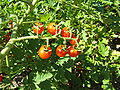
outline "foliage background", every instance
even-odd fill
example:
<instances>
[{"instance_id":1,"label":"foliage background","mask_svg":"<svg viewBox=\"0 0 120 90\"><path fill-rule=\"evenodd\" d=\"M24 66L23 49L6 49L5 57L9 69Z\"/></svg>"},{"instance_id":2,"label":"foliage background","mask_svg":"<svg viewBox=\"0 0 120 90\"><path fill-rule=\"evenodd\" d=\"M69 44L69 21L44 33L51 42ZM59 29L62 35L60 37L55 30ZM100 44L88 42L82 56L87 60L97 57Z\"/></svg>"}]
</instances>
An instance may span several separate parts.
<instances>
[{"instance_id":1,"label":"foliage background","mask_svg":"<svg viewBox=\"0 0 120 90\"><path fill-rule=\"evenodd\" d=\"M0 55L0 59L1 63L0 67L1 73L5 73L4 79L2 83L0 83L0 89L9 89L16 88L28 90L32 89L39 90L79 90L77 89L84 90L102 90L100 89L109 90L120 90L120 49L115 46L120 44L116 39L119 40L120 28L120 0L32 0L27 1L23 0L1 0L0 3L0 51L1 49ZM42 60L38 55L38 50L41 45L46 44L46 41L41 37L51 37L51 35L45 30L37 39L33 36L37 36L32 32L32 25L36 22L42 22L46 28L51 21L57 23L61 25L61 28L65 26L71 28L75 35L79 34L81 40L79 44L81 50L81 54L77 57L72 58L68 56L61 58L57 57L55 53L56 46L63 43L63 39L56 37L56 39L50 39L50 45L53 50L53 54L50 58L46 60ZM12 30L11 28L12 33L11 35L11 39L7 42L4 41L3 36L11 30L4 30L4 28L8 28L8 22L12 19L14 26ZM25 38L25 36L29 36L32 38ZM80 68L76 68L78 63ZM20 37L24 37L24 40L20 38Z\"/></svg>"}]
</instances>

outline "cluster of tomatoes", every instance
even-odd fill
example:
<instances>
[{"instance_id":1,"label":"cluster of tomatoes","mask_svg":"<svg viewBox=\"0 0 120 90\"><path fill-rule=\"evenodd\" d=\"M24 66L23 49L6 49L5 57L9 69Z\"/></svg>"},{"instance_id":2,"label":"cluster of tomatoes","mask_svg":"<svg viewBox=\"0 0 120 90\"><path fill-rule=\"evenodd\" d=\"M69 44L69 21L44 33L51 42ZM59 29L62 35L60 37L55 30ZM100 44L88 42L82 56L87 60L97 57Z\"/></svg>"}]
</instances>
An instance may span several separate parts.
<instances>
[{"instance_id":1,"label":"cluster of tomatoes","mask_svg":"<svg viewBox=\"0 0 120 90\"><path fill-rule=\"evenodd\" d=\"M81 41L80 40L79 38L78 40L77 36L76 38L74 34L70 33L70 31L68 27L63 27L65 28L60 29L58 25L57 27L57 24L53 23L49 23L51 24L48 24L47 29L48 33L50 33L52 35L61 34L61 37L65 38L63 37L71 38L69 37L74 38L69 40L69 41L71 45L72 46L62 45L57 46L56 51L56 55L60 57L62 57L66 56L67 53L70 57L75 57L79 55L80 53L81 52L76 49L76 43ZM38 55L41 57L39 58L45 59L49 58L51 56L52 52L52 50L49 45L43 45L39 48ZM35 25L33 25L32 29L34 33L39 34L40 34L44 31L44 27L42 23L35 23Z\"/></svg>"},{"instance_id":2,"label":"cluster of tomatoes","mask_svg":"<svg viewBox=\"0 0 120 90\"><path fill-rule=\"evenodd\" d=\"M60 57L62 57L66 56L67 53L70 57L75 57L79 55L80 53L81 52L75 49L75 45L68 46L67 50L66 48L65 50L65 45L59 45L58 47L57 45L56 51L56 55ZM42 45L39 49L38 54L40 57L40 58L44 59L48 59L51 55L52 54L52 50L49 46L45 45Z\"/></svg>"}]
</instances>

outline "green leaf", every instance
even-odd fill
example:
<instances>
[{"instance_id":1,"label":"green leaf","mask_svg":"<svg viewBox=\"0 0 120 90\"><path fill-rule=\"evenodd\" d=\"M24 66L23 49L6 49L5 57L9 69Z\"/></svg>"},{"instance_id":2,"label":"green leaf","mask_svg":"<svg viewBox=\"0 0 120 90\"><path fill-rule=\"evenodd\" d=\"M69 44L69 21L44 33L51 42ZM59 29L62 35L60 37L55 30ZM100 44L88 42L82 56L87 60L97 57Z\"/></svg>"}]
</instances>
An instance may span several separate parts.
<instances>
[{"instance_id":1,"label":"green leaf","mask_svg":"<svg viewBox=\"0 0 120 90\"><path fill-rule=\"evenodd\" d=\"M55 10L56 11L58 11L60 8L59 2Z\"/></svg>"},{"instance_id":2,"label":"green leaf","mask_svg":"<svg viewBox=\"0 0 120 90\"><path fill-rule=\"evenodd\" d=\"M63 24L67 27L71 26L70 25L70 20L65 20L67 21Z\"/></svg>"},{"instance_id":3,"label":"green leaf","mask_svg":"<svg viewBox=\"0 0 120 90\"><path fill-rule=\"evenodd\" d=\"M52 77L53 75L50 73L41 73L37 72L36 75L35 79L34 77L35 84L39 84L44 81Z\"/></svg>"},{"instance_id":4,"label":"green leaf","mask_svg":"<svg viewBox=\"0 0 120 90\"><path fill-rule=\"evenodd\" d=\"M100 54L103 56L108 56L109 55L109 51L107 46L106 48L104 44L100 42L99 45L98 49Z\"/></svg>"},{"instance_id":5,"label":"green leaf","mask_svg":"<svg viewBox=\"0 0 120 90\"><path fill-rule=\"evenodd\" d=\"M83 29L82 33L82 37L85 42L87 42L87 37L86 36L87 34Z\"/></svg>"},{"instance_id":6,"label":"green leaf","mask_svg":"<svg viewBox=\"0 0 120 90\"><path fill-rule=\"evenodd\" d=\"M91 46L87 51L86 53L90 55L91 54L93 53L93 48Z\"/></svg>"},{"instance_id":7,"label":"green leaf","mask_svg":"<svg viewBox=\"0 0 120 90\"><path fill-rule=\"evenodd\" d=\"M49 17L50 19L51 13L44 15L40 15L40 21L43 22L48 21Z\"/></svg>"},{"instance_id":8,"label":"green leaf","mask_svg":"<svg viewBox=\"0 0 120 90\"><path fill-rule=\"evenodd\" d=\"M110 81L105 79L101 81L104 83L102 84L109 84Z\"/></svg>"},{"instance_id":9,"label":"green leaf","mask_svg":"<svg viewBox=\"0 0 120 90\"><path fill-rule=\"evenodd\" d=\"M56 64L61 65L68 61L69 58L67 57L62 58L62 56L56 63Z\"/></svg>"}]
</instances>

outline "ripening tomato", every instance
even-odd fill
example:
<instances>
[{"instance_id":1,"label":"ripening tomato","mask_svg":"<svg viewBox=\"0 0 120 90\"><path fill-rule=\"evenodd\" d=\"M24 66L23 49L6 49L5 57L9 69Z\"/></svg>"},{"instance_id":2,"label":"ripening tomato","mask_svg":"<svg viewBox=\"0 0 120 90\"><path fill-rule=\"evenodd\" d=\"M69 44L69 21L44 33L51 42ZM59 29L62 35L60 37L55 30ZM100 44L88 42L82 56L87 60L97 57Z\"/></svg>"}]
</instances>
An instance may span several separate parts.
<instances>
[{"instance_id":1,"label":"ripening tomato","mask_svg":"<svg viewBox=\"0 0 120 90\"><path fill-rule=\"evenodd\" d=\"M73 46L69 46L67 50L67 53L70 55L68 56L75 57L77 56L81 53L75 49L75 45L71 45Z\"/></svg>"},{"instance_id":2,"label":"ripening tomato","mask_svg":"<svg viewBox=\"0 0 120 90\"><path fill-rule=\"evenodd\" d=\"M0 82L4 81L3 80L3 76L1 74L0 76Z\"/></svg>"},{"instance_id":3,"label":"ripening tomato","mask_svg":"<svg viewBox=\"0 0 120 90\"><path fill-rule=\"evenodd\" d=\"M62 37L70 37L70 33L68 29L70 29L68 27L64 27L64 29L63 27L61 33Z\"/></svg>"},{"instance_id":4,"label":"ripening tomato","mask_svg":"<svg viewBox=\"0 0 120 90\"><path fill-rule=\"evenodd\" d=\"M37 33L40 34L44 31L44 27L42 23L34 23L36 24L32 26L34 27L31 28L33 28L33 32L37 34Z\"/></svg>"},{"instance_id":5,"label":"ripening tomato","mask_svg":"<svg viewBox=\"0 0 120 90\"><path fill-rule=\"evenodd\" d=\"M78 38L76 37L73 35L72 34L72 38L77 40L73 40L71 38L70 43L71 44L73 45L76 44L76 41L79 42L80 42L80 39L76 39Z\"/></svg>"},{"instance_id":6,"label":"ripening tomato","mask_svg":"<svg viewBox=\"0 0 120 90\"><path fill-rule=\"evenodd\" d=\"M49 47L46 46L48 45L43 45L39 48L38 55L41 57L39 58L46 59L50 57L52 53L52 49Z\"/></svg>"},{"instance_id":7,"label":"ripening tomato","mask_svg":"<svg viewBox=\"0 0 120 90\"><path fill-rule=\"evenodd\" d=\"M55 28L56 24L55 23L52 23L48 24L48 25L47 29L50 34L54 35L58 33L59 31L59 29L56 30L56 26Z\"/></svg>"},{"instance_id":8,"label":"ripening tomato","mask_svg":"<svg viewBox=\"0 0 120 90\"><path fill-rule=\"evenodd\" d=\"M56 55L60 57L64 57L67 53L64 49L65 48L64 45L59 45L56 49Z\"/></svg>"}]
</instances>

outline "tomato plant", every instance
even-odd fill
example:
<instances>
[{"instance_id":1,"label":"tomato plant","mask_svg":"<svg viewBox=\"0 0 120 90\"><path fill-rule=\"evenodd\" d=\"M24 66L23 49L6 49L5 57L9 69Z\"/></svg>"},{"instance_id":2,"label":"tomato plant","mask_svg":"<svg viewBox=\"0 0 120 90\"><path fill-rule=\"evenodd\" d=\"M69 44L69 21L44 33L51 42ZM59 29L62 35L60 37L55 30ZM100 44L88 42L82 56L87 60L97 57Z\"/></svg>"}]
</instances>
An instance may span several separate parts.
<instances>
[{"instance_id":1,"label":"tomato plant","mask_svg":"<svg viewBox=\"0 0 120 90\"><path fill-rule=\"evenodd\" d=\"M52 53L52 49L46 45L42 45L39 49L38 54L40 57L40 58L44 59L48 59L51 55Z\"/></svg>"},{"instance_id":2,"label":"tomato plant","mask_svg":"<svg viewBox=\"0 0 120 90\"><path fill-rule=\"evenodd\" d=\"M42 23L37 23L39 22L35 23L36 24L32 26L33 30L33 32L37 34L37 33L40 34L44 31L44 27Z\"/></svg>"},{"instance_id":3,"label":"tomato plant","mask_svg":"<svg viewBox=\"0 0 120 90\"><path fill-rule=\"evenodd\" d=\"M56 55L60 57L64 57L67 53L65 50L65 46L63 45L59 45L56 49Z\"/></svg>"},{"instance_id":4,"label":"tomato plant","mask_svg":"<svg viewBox=\"0 0 120 90\"><path fill-rule=\"evenodd\" d=\"M0 62L0 73L5 74L4 79L0 85L0 90L4 89L9 90L19 89L22 90L79 90L77 89L86 90L120 90L120 86L119 82L120 76L120 46L119 48L120 42L120 10L120 5L119 0L0 0Z\"/></svg>"}]
</instances>

